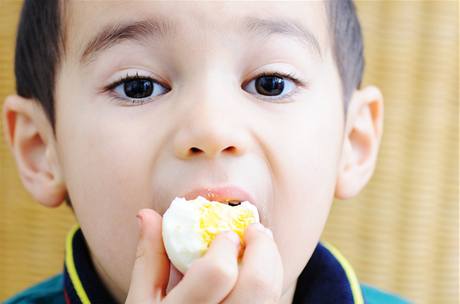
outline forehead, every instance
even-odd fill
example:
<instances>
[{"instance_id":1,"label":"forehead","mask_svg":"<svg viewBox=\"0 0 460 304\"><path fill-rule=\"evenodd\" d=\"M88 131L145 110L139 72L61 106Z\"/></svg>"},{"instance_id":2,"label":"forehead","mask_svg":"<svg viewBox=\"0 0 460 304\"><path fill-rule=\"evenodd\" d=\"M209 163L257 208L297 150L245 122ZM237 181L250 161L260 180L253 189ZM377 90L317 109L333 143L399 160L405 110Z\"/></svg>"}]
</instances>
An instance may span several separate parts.
<instances>
[{"instance_id":1,"label":"forehead","mask_svg":"<svg viewBox=\"0 0 460 304\"><path fill-rule=\"evenodd\" d=\"M161 38L169 38L173 42L195 35L210 39L214 37L231 39L234 35L248 38L249 34L268 35L275 33L295 38L319 52L325 51L329 44L326 10L322 1L290 2L286 1L268 2L251 1L245 2L233 2L221 1L209 2L205 1L189 2L161 1L103 1L99 2L71 1L66 4L65 11L66 51L82 59L90 51L93 44L105 34L112 35L113 29L125 25L131 25L141 21L148 21L150 28L136 28L137 32L144 30L153 33L152 29L156 27L158 34L168 34ZM126 31L121 34L126 35Z\"/></svg>"}]
</instances>

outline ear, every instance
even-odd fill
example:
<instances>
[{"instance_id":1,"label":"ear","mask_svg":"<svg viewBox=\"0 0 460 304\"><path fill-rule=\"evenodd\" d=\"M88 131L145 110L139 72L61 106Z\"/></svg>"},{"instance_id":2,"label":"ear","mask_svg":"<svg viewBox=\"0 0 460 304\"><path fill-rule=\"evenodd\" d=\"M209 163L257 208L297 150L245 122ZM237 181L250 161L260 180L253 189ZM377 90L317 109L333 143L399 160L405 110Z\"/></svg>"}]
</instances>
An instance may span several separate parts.
<instances>
[{"instance_id":1,"label":"ear","mask_svg":"<svg viewBox=\"0 0 460 304\"><path fill-rule=\"evenodd\" d=\"M60 165L57 156L55 138L50 124L42 107L34 100L21 97L16 95L12 95L7 97L4 103L2 116L4 124L4 136L16 162L21 180L24 185L34 198L42 204L49 207L57 207L63 202L66 192Z\"/></svg>"},{"instance_id":2,"label":"ear","mask_svg":"<svg viewBox=\"0 0 460 304\"><path fill-rule=\"evenodd\" d=\"M355 91L348 106L344 137L340 163L335 192L335 197L339 199L347 199L356 196L364 187L368 182L374 171L382 134L383 118L383 98L379 89L372 86L359 90Z\"/></svg>"}]
</instances>

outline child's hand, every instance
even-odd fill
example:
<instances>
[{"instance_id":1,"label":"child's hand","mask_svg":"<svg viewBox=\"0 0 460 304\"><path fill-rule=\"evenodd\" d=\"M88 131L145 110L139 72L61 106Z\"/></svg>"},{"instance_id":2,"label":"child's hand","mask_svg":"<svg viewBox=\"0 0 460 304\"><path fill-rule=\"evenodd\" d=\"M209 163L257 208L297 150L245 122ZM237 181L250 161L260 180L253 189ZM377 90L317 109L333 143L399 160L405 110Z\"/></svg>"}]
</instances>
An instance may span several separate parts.
<instances>
[{"instance_id":1,"label":"child's hand","mask_svg":"<svg viewBox=\"0 0 460 304\"><path fill-rule=\"evenodd\" d=\"M282 262L276 245L271 235L270 231L257 224L251 225L245 233L245 240L246 246L242 260L238 268L238 262L239 240L234 232L226 232L218 235L205 255L194 262L181 281L166 295L169 274L170 264L165 251L161 235L161 216L152 210L142 210L141 215L141 231L130 286L126 303L138 304L171 303L277 303L281 295L283 276Z\"/></svg>"}]
</instances>

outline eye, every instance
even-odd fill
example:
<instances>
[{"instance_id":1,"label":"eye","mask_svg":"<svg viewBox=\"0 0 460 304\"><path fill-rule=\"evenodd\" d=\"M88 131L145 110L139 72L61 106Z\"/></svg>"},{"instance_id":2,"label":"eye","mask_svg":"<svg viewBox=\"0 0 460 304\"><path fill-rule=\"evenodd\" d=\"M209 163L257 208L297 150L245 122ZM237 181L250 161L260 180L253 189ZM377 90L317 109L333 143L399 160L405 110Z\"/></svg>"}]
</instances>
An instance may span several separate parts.
<instances>
[{"instance_id":1,"label":"eye","mask_svg":"<svg viewBox=\"0 0 460 304\"><path fill-rule=\"evenodd\" d=\"M252 80L243 87L243 89L252 94L259 94L265 97L276 97L271 99L281 99L290 96L295 90L297 85L300 81L292 75L288 74L273 73L271 74L267 73L263 73L263 74Z\"/></svg>"},{"instance_id":2,"label":"eye","mask_svg":"<svg viewBox=\"0 0 460 304\"><path fill-rule=\"evenodd\" d=\"M142 104L151 101L152 98L158 96L165 94L171 90L153 79L149 77L136 75L134 76L127 76L119 81L111 85L109 88L113 93L114 97L130 104Z\"/></svg>"}]
</instances>

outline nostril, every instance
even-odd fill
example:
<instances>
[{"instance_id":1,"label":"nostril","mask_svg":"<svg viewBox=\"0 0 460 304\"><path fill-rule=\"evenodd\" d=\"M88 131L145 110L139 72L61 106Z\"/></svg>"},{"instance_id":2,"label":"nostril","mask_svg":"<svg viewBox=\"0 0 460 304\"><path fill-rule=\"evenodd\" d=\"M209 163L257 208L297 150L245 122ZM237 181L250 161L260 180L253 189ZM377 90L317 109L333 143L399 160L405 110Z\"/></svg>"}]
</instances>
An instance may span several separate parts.
<instances>
[{"instance_id":1,"label":"nostril","mask_svg":"<svg viewBox=\"0 0 460 304\"><path fill-rule=\"evenodd\" d=\"M201 152L202 151L198 148L194 147L193 146L190 150L192 154L196 154Z\"/></svg>"},{"instance_id":2,"label":"nostril","mask_svg":"<svg viewBox=\"0 0 460 304\"><path fill-rule=\"evenodd\" d=\"M236 152L236 148L234 146L230 146L228 147L223 151L231 152L229 153L235 153Z\"/></svg>"},{"instance_id":3,"label":"nostril","mask_svg":"<svg viewBox=\"0 0 460 304\"><path fill-rule=\"evenodd\" d=\"M192 147L191 149L190 147L190 151L192 154L196 154L204 151L202 151L202 150L196 147ZM226 148L223 150L231 153L237 152L236 151L237 149L233 146L230 146Z\"/></svg>"}]
</instances>

